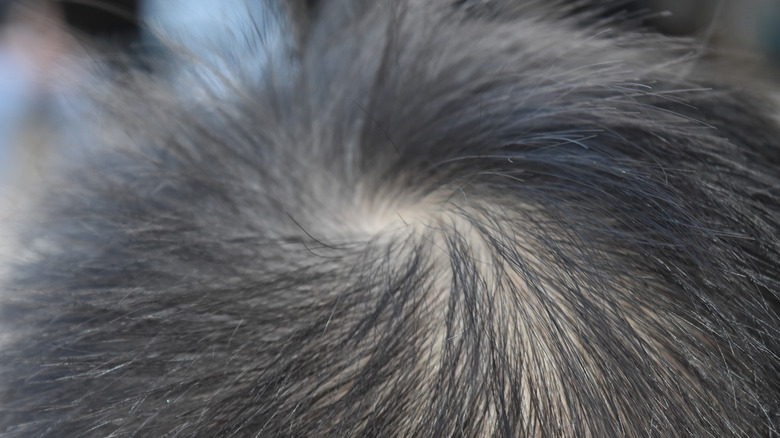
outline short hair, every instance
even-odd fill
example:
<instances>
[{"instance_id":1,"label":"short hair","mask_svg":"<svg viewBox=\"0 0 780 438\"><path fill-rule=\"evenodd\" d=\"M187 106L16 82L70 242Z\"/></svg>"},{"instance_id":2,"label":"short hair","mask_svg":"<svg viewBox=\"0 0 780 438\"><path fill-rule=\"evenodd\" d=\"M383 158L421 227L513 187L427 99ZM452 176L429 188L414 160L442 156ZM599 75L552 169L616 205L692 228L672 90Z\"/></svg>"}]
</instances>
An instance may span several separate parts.
<instances>
[{"instance_id":1,"label":"short hair","mask_svg":"<svg viewBox=\"0 0 780 438\"><path fill-rule=\"evenodd\" d=\"M93 94L95 114L81 126L98 146L87 160L67 166L23 232L27 263L14 265L2 298L2 328L13 336L0 353L0 432L10 436L703 436L775 436L779 433L780 133L771 106L753 95L720 84L697 69L690 44L562 8L560 3L395 0L391 2L322 2L283 26L292 43L269 56L261 75L235 59L224 89L190 74L185 85L132 66ZM184 55L168 63L197 72L202 65Z\"/></svg>"}]
</instances>

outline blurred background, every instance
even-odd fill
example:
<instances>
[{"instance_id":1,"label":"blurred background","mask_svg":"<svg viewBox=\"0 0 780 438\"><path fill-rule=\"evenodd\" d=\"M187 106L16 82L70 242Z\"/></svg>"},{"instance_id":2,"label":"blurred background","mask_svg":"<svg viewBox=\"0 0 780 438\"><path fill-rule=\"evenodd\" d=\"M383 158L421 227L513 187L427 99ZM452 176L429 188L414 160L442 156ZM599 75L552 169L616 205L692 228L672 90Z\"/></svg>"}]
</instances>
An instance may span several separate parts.
<instances>
[{"instance_id":1,"label":"blurred background","mask_svg":"<svg viewBox=\"0 0 780 438\"><path fill-rule=\"evenodd\" d=\"M252 21L265 13L256 6L246 7L253 0L0 0L0 190L12 183L27 185L45 171L39 166L58 144L43 127L66 122L78 110L78 98L69 93L79 79L79 59L83 61L89 58L72 56L87 46L109 44L118 45L141 55L155 52L155 36L164 31L177 44L181 44L197 55L206 57L214 42L241 52L241 31L256 24ZM780 0L627 0L614 3L604 14L628 14L639 19L641 24L667 34L696 37L701 41L703 64L725 75L734 77L752 87L765 87L772 92L780 89Z\"/></svg>"}]
</instances>

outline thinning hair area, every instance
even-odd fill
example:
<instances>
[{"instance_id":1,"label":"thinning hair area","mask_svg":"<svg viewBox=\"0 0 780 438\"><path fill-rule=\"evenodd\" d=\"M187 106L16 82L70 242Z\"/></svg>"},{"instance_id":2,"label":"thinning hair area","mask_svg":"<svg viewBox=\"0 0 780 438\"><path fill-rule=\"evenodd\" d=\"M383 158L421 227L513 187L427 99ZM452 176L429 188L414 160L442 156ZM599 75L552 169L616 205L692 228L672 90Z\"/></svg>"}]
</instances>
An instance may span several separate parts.
<instances>
[{"instance_id":1,"label":"thinning hair area","mask_svg":"<svg viewBox=\"0 0 780 438\"><path fill-rule=\"evenodd\" d=\"M294 3L261 2L269 11L247 58L227 56L212 69L172 46L169 58L90 77L85 86L92 110L75 129L95 151L62 167L20 231L24 259L13 265L0 298L0 326L11 338L0 351L0 433L4 436L211 436L564 437L777 436L780 432L780 134L774 105L699 71L691 42L659 36L583 3L520 1L327 1Z\"/></svg>"}]
</instances>

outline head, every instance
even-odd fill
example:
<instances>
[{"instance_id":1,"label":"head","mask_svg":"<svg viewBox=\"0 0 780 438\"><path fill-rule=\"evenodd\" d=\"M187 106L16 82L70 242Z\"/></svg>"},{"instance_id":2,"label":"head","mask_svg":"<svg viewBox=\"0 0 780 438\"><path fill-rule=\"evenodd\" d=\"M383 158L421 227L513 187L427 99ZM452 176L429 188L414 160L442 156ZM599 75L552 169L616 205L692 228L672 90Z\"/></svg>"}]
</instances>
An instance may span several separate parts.
<instances>
[{"instance_id":1,"label":"head","mask_svg":"<svg viewBox=\"0 0 780 438\"><path fill-rule=\"evenodd\" d=\"M573 436L776 436L780 422L780 351L778 305L780 290L780 133L769 104L697 72L687 43L596 19L597 12L532 1L430 1L353 2L335 0L291 5L257 2L267 13L253 19L273 23L246 33L240 56L200 57L169 40L167 56L139 69L131 64L91 85L90 114L75 127L92 146L87 157L62 167L20 233L26 261L13 264L2 294L2 328L12 336L0 353L0 430L11 436ZM284 44L266 44L268 30Z\"/></svg>"}]
</instances>

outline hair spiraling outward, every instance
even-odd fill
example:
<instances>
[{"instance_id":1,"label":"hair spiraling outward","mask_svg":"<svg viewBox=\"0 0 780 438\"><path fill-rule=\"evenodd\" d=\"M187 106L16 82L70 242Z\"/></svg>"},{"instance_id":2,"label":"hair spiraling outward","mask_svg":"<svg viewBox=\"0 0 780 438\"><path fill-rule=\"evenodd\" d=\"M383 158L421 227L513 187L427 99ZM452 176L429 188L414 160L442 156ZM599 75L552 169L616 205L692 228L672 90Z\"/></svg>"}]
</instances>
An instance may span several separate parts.
<instances>
[{"instance_id":1,"label":"hair spiraling outward","mask_svg":"<svg viewBox=\"0 0 780 438\"><path fill-rule=\"evenodd\" d=\"M93 137L101 146L94 158L68 172L27 230L30 262L17 268L2 297L2 329L15 337L0 351L0 435L10 437L161 436L579 437L780 436L780 132L763 102L691 75L688 43L644 33L607 31L592 18L546 2L389 0L374 2L322 1L310 12L270 5L288 42L272 50L258 33L257 56L267 56L259 72L236 61L223 86L197 85L197 62L180 57L176 69L194 68L186 84L171 85L160 75L128 71L97 101Z\"/></svg>"}]
</instances>

